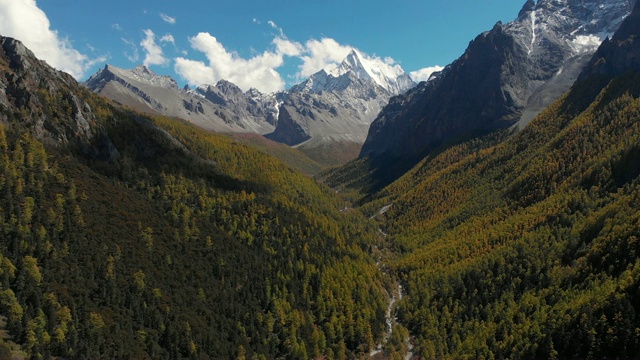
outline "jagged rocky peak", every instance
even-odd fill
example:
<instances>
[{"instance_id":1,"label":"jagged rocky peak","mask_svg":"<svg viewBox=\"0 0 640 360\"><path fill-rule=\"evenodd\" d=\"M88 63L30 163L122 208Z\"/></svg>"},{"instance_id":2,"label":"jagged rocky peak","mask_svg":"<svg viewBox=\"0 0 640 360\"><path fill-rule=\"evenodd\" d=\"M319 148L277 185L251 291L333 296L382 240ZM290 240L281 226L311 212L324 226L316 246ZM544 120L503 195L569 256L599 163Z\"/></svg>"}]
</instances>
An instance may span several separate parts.
<instances>
[{"instance_id":1,"label":"jagged rocky peak","mask_svg":"<svg viewBox=\"0 0 640 360\"><path fill-rule=\"evenodd\" d=\"M518 15L518 18L522 18L526 16L529 16L530 12L534 11L536 6L536 2L533 0L528 0L520 11Z\"/></svg>"},{"instance_id":2,"label":"jagged rocky peak","mask_svg":"<svg viewBox=\"0 0 640 360\"><path fill-rule=\"evenodd\" d=\"M258 98L260 98L264 96L263 92L262 94L258 89L252 87L245 93L246 95L253 99Z\"/></svg>"},{"instance_id":3,"label":"jagged rocky peak","mask_svg":"<svg viewBox=\"0 0 640 360\"><path fill-rule=\"evenodd\" d=\"M94 141L103 142L106 150L111 145L108 139L94 136L100 133L100 129L92 110L85 98L80 86L71 75L54 69L45 62L40 60L19 40L0 36L0 68L4 69L0 77L0 114L0 122L12 126L12 122L19 122L31 130L35 136L55 145L65 145L70 144L91 156L111 158L114 152L105 153L97 152L89 143ZM28 109L27 114L7 116L22 111L19 109ZM43 90L52 97L48 99L42 96ZM57 113L57 116L51 116L47 112ZM64 99L59 101L52 99Z\"/></svg>"},{"instance_id":4,"label":"jagged rocky peak","mask_svg":"<svg viewBox=\"0 0 640 360\"><path fill-rule=\"evenodd\" d=\"M77 83L74 78L70 75L61 71L58 71L50 66L44 61L37 58L32 51L25 46L21 41L10 37L4 37L0 35L0 40L1 50L9 61L8 65L12 71L21 76L28 78L37 83L43 81L46 83L45 87L50 91L55 91L58 87L58 81L70 85Z\"/></svg>"},{"instance_id":5,"label":"jagged rocky peak","mask_svg":"<svg viewBox=\"0 0 640 360\"><path fill-rule=\"evenodd\" d=\"M636 71L640 71L640 2L637 2L633 11L625 20L613 37L604 41L579 77L579 81L585 80L590 77L596 75L614 77L631 70Z\"/></svg>"},{"instance_id":6,"label":"jagged rocky peak","mask_svg":"<svg viewBox=\"0 0 640 360\"><path fill-rule=\"evenodd\" d=\"M137 75L145 77L152 77L157 76L157 74L146 67L148 66L143 65L139 65L137 66L131 70L131 72Z\"/></svg>"},{"instance_id":7,"label":"jagged rocky peak","mask_svg":"<svg viewBox=\"0 0 640 360\"><path fill-rule=\"evenodd\" d=\"M292 86L289 92L292 93L300 93L304 92L309 93L320 94L324 91L327 91L329 87L327 86L328 76L327 72L323 69L309 77L308 79L299 84Z\"/></svg>"},{"instance_id":8,"label":"jagged rocky peak","mask_svg":"<svg viewBox=\"0 0 640 360\"><path fill-rule=\"evenodd\" d=\"M25 47L23 43L13 38L5 37L2 40L2 47L4 51L10 58L12 67L18 67L24 70L28 69L31 65L30 59L34 59L35 55L27 48Z\"/></svg>"},{"instance_id":9,"label":"jagged rocky peak","mask_svg":"<svg viewBox=\"0 0 640 360\"><path fill-rule=\"evenodd\" d=\"M253 88L245 93L235 84L227 80L222 79L218 81L215 85L201 85L196 88L196 92L201 95L207 97L211 95L216 99L214 102L219 103L223 100L217 98L237 98L242 97L246 94L247 96L251 96L251 94L256 93L262 95L258 90Z\"/></svg>"},{"instance_id":10,"label":"jagged rocky peak","mask_svg":"<svg viewBox=\"0 0 640 360\"><path fill-rule=\"evenodd\" d=\"M346 74L354 74L358 79L367 80L371 80L393 95L400 94L416 85L402 68L400 65L391 65L379 59L371 59L366 57L359 53L356 49L352 50L338 67L330 71L329 74L336 77Z\"/></svg>"},{"instance_id":11,"label":"jagged rocky peak","mask_svg":"<svg viewBox=\"0 0 640 360\"><path fill-rule=\"evenodd\" d=\"M340 76L346 73L351 72L361 79L373 80L372 75L370 75L364 65L360 55L355 49L352 49L350 53L347 56L337 68L331 71L331 74L336 77Z\"/></svg>"},{"instance_id":12,"label":"jagged rocky peak","mask_svg":"<svg viewBox=\"0 0 640 360\"><path fill-rule=\"evenodd\" d=\"M352 50L339 65L332 69L323 69L314 74L308 79L302 83L291 88L291 93L302 92L320 94L327 91L338 92L344 91L352 87L352 84L361 84L357 86L377 86L390 95L395 95L403 93L416 85L410 77L402 68L400 65L390 65L379 59L372 59L365 56L355 49Z\"/></svg>"},{"instance_id":13,"label":"jagged rocky peak","mask_svg":"<svg viewBox=\"0 0 640 360\"><path fill-rule=\"evenodd\" d=\"M133 69L129 71L135 76L137 80L148 83L148 84L165 88L178 89L178 83L174 79L169 76L159 75L154 72L145 65L138 65Z\"/></svg>"},{"instance_id":14,"label":"jagged rocky peak","mask_svg":"<svg viewBox=\"0 0 640 360\"><path fill-rule=\"evenodd\" d=\"M116 78L116 75L111 71L112 67L107 63L104 68L100 69L97 73L89 77L85 84L89 89L95 92L100 90L110 81Z\"/></svg>"},{"instance_id":15,"label":"jagged rocky peak","mask_svg":"<svg viewBox=\"0 0 640 360\"><path fill-rule=\"evenodd\" d=\"M537 0L539 1L528 0L524 5L518 16L517 20L511 23L511 28L516 30L520 27L525 27L533 38L532 42L543 39L545 34L559 31L559 38L570 41L574 41L584 35L598 37L602 42L607 36L611 36L630 12L636 0ZM594 39L594 47L598 45Z\"/></svg>"},{"instance_id":16,"label":"jagged rocky peak","mask_svg":"<svg viewBox=\"0 0 640 360\"><path fill-rule=\"evenodd\" d=\"M531 75L534 80L545 80L561 71L567 71L571 68L573 80L584 63L583 59L580 64L571 64L565 63L575 57L589 58L606 38L612 35L631 11L636 0L527 0L517 18L505 26L505 30L521 47L532 62Z\"/></svg>"},{"instance_id":17,"label":"jagged rocky peak","mask_svg":"<svg viewBox=\"0 0 640 360\"><path fill-rule=\"evenodd\" d=\"M226 80L220 80L214 85L202 85L196 88L196 92L215 104L223 106L229 105L229 101L234 102L238 102L244 95L241 89L236 85Z\"/></svg>"},{"instance_id":18,"label":"jagged rocky peak","mask_svg":"<svg viewBox=\"0 0 640 360\"><path fill-rule=\"evenodd\" d=\"M96 91L94 88L101 86L101 85L118 78L123 82L129 82L134 81L156 87L171 89L178 89L178 84L174 79L169 76L159 75L144 65L139 65L132 69L128 70L107 64L104 68L89 78L86 83L88 87L94 91Z\"/></svg>"},{"instance_id":19,"label":"jagged rocky peak","mask_svg":"<svg viewBox=\"0 0 640 360\"><path fill-rule=\"evenodd\" d=\"M223 79L223 80L218 81L218 83L214 86L226 95L231 96L229 95L239 96L243 94L242 90L236 85L233 83L229 81Z\"/></svg>"}]
</instances>

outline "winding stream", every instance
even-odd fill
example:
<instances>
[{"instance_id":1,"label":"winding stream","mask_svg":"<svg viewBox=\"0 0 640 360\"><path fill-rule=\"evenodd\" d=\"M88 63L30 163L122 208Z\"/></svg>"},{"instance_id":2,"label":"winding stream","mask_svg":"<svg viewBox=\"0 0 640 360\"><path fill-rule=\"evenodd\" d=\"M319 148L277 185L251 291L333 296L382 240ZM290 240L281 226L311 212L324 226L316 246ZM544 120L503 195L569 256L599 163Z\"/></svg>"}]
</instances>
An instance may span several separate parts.
<instances>
[{"instance_id":1,"label":"winding stream","mask_svg":"<svg viewBox=\"0 0 640 360\"><path fill-rule=\"evenodd\" d=\"M388 342L392 336L394 325L399 324L396 314L394 311L397 301L402 300L404 293L402 285L396 282L387 309L385 317L386 327L386 333L381 343L378 344L374 350L369 353L369 358L384 359L383 355L382 355L384 347ZM405 360L410 360L414 357L413 350L414 347L411 341L411 335L405 340L407 344L407 353L405 356ZM392 204L384 206L369 219L373 219L384 214L391 208ZM378 261L377 266L379 271L386 273L380 261ZM385 238L388 236L380 227L378 231L381 236Z\"/></svg>"},{"instance_id":2,"label":"winding stream","mask_svg":"<svg viewBox=\"0 0 640 360\"><path fill-rule=\"evenodd\" d=\"M402 300L404 292L403 291L402 285L396 283L396 287L389 302L386 313L385 320L387 329L386 334L382 342L376 347L377 348L369 353L370 357L373 357L383 352L384 345L388 342L391 337L393 330L394 325L399 324L398 320L395 313L393 311L398 300ZM414 356L412 351L413 347L409 337L405 340L408 344L408 351L405 356L405 360L410 360Z\"/></svg>"}]
</instances>

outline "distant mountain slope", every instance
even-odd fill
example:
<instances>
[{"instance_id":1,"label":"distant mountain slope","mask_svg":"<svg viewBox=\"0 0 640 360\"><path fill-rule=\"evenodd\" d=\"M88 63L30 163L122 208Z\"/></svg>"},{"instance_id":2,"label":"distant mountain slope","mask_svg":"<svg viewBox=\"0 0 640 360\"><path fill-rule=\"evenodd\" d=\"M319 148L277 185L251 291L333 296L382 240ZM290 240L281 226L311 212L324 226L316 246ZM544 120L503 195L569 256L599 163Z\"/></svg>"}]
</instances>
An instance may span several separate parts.
<instances>
[{"instance_id":1,"label":"distant mountain slope","mask_svg":"<svg viewBox=\"0 0 640 360\"><path fill-rule=\"evenodd\" d=\"M326 166L324 162L317 162L303 152L298 149L293 148L281 143L275 142L257 134L244 133L238 134L231 134L230 137L241 143L255 148L280 160L287 165L296 170L302 173L310 176L314 176L321 172Z\"/></svg>"},{"instance_id":2,"label":"distant mountain slope","mask_svg":"<svg viewBox=\"0 0 640 360\"><path fill-rule=\"evenodd\" d=\"M460 144L426 158L403 177L382 191L364 208L379 220L388 244L399 256L388 264L403 279L407 294L399 304L401 321L406 324L414 337L415 353L425 358L637 358L640 353L640 244L640 64L637 59L640 49L639 2L612 39L603 43L572 89L544 111L519 133L505 139L500 133Z\"/></svg>"},{"instance_id":3,"label":"distant mountain slope","mask_svg":"<svg viewBox=\"0 0 640 360\"><path fill-rule=\"evenodd\" d=\"M244 93L236 86L228 82L223 81L214 86L205 86L194 90L178 88L177 82L169 77L158 75L143 65L130 70L121 69L107 64L103 69L88 79L85 85L94 92L143 112L181 118L189 121L203 128L220 132L252 132L262 134L273 131L277 115L277 103L274 96L267 96L255 91Z\"/></svg>"},{"instance_id":4,"label":"distant mountain slope","mask_svg":"<svg viewBox=\"0 0 640 360\"><path fill-rule=\"evenodd\" d=\"M392 100L372 125L360 156L374 159L376 171L387 172L389 164L405 163L404 168L395 169L396 177L436 149L517 124L521 129L534 116L568 90L604 38L614 32L631 10L634 0L583 1L579 0L541 0L536 2L529 0L514 21L508 24L499 23L491 30L480 35L470 43L464 54L429 81Z\"/></svg>"},{"instance_id":5,"label":"distant mountain slope","mask_svg":"<svg viewBox=\"0 0 640 360\"><path fill-rule=\"evenodd\" d=\"M354 358L363 356L383 337L386 303L382 277L371 257L364 252L377 238L374 226L357 212L342 213L345 204L330 191L270 156L177 119L142 114L114 105L77 84L70 75L58 72L36 58L18 40L0 37L0 282L0 353L3 358L171 358L225 359L232 358ZM141 68L139 84L156 81L164 89L176 90L167 78L152 77ZM9 337L21 348L17 350L7 343Z\"/></svg>"}]
</instances>

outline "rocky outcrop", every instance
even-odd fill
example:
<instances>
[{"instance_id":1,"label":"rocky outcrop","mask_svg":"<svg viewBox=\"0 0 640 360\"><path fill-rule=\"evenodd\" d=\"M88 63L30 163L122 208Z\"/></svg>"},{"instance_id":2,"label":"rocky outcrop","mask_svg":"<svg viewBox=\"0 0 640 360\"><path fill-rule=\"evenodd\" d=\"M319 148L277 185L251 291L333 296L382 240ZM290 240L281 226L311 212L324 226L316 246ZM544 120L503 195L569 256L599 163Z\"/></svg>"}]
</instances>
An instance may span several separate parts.
<instances>
[{"instance_id":1,"label":"rocky outcrop","mask_svg":"<svg viewBox=\"0 0 640 360\"><path fill-rule=\"evenodd\" d=\"M604 41L580 76L578 81L583 81L594 75L600 75L610 77L614 77L622 74L628 71L640 71L640 2L637 2L633 11L625 20L613 37Z\"/></svg>"},{"instance_id":2,"label":"rocky outcrop","mask_svg":"<svg viewBox=\"0 0 640 360\"><path fill-rule=\"evenodd\" d=\"M84 89L68 74L55 70L39 59L18 40L0 36L0 68L5 68L0 75L0 121L13 128L30 131L42 141L54 146L69 146L92 158L112 159L120 156L112 143L96 120L96 116L83 96Z\"/></svg>"},{"instance_id":3,"label":"rocky outcrop","mask_svg":"<svg viewBox=\"0 0 640 360\"><path fill-rule=\"evenodd\" d=\"M334 143L350 143L360 145L365 141L369 126L391 97L412 88L415 84L405 72L398 66L381 65L365 57L356 50L352 50L338 67L330 71L321 70L300 84L294 86L286 93L280 95L281 107L280 115L275 131L266 137L277 142L287 138L286 144L297 145L307 149L313 149L328 146ZM292 142L295 138L299 142ZM286 112L281 111L286 107Z\"/></svg>"},{"instance_id":4,"label":"rocky outcrop","mask_svg":"<svg viewBox=\"0 0 640 360\"><path fill-rule=\"evenodd\" d=\"M301 118L308 114L299 113L294 107L286 105L281 106L278 120L280 125L275 131L266 137L271 140L285 144L290 146L300 144L310 139L311 138L308 133L308 129L303 128L304 123Z\"/></svg>"},{"instance_id":5,"label":"rocky outcrop","mask_svg":"<svg viewBox=\"0 0 640 360\"><path fill-rule=\"evenodd\" d=\"M209 85L205 86L200 86L195 91L209 101L236 115L240 118L248 118L259 119L275 127L277 120L277 103L276 99L277 95L265 95L255 89L251 89L244 93L237 85L225 80L221 80L214 86Z\"/></svg>"}]
</instances>

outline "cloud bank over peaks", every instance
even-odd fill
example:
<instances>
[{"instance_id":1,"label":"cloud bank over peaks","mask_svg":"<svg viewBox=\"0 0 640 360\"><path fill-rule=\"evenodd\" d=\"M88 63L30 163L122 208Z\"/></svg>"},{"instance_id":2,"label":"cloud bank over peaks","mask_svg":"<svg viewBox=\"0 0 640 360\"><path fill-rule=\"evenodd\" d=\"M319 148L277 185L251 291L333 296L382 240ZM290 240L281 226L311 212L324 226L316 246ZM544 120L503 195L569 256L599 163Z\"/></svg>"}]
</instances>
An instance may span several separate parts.
<instances>
[{"instance_id":1,"label":"cloud bank over peaks","mask_svg":"<svg viewBox=\"0 0 640 360\"><path fill-rule=\"evenodd\" d=\"M159 65L163 66L169 64L169 60L164 55L163 50L160 45L156 44L155 35L153 31L149 29L144 30L145 38L141 41L140 45L144 50L146 54L143 64L147 67L151 65ZM173 39L173 37L167 40L165 35L160 41L168 41Z\"/></svg>"},{"instance_id":2,"label":"cloud bank over peaks","mask_svg":"<svg viewBox=\"0 0 640 360\"><path fill-rule=\"evenodd\" d=\"M232 82L245 91L253 87L265 92L273 92L284 89L285 83L276 69L283 65L285 53L280 51L295 52L290 44L283 44L275 51L267 51L248 59L243 58L235 53L230 52L213 36L205 31L189 39L192 48L204 54L208 62L192 60L181 57L176 58L174 70L192 85L214 84L223 79Z\"/></svg>"},{"instance_id":3,"label":"cloud bank over peaks","mask_svg":"<svg viewBox=\"0 0 640 360\"><path fill-rule=\"evenodd\" d=\"M232 82L245 91L255 87L262 92L269 93L284 90L286 83L279 69L284 65L288 57L300 60L296 73L288 75L288 78L300 82L323 69L328 72L339 67L352 50L356 50L370 68L379 70L384 69L393 74L402 72L397 62L391 57L381 57L369 55L352 46L343 44L331 38L311 39L303 43L290 40L279 26L270 20L265 23L275 31L269 48L263 52L246 58L227 48L214 36L205 31L189 38L190 47L203 55L206 60L196 60L184 57L174 58L174 71L192 86L215 84L222 79ZM409 75L416 81L426 80L433 72L442 70L442 67L435 66L413 72ZM151 54L157 54L157 64L161 64L161 48L150 46L154 43L147 37L148 46L145 47L148 59ZM254 18L253 23L260 25L261 21ZM164 36L160 42L168 41Z\"/></svg>"},{"instance_id":4,"label":"cloud bank over peaks","mask_svg":"<svg viewBox=\"0 0 640 360\"><path fill-rule=\"evenodd\" d=\"M60 36L57 31L51 29L48 17L37 5L35 0L0 0L0 34L18 39L24 43L38 57L44 60L50 65L58 69L69 73L77 79L82 79L89 68L95 64L105 62L106 56L91 58L75 49L69 40Z\"/></svg>"},{"instance_id":5,"label":"cloud bank over peaks","mask_svg":"<svg viewBox=\"0 0 640 360\"><path fill-rule=\"evenodd\" d=\"M312 39L303 44L288 39L281 28L272 21L267 21L268 25L277 31L271 44L271 48L250 58L243 58L236 53L227 49L216 37L206 32L202 32L193 37L189 38L191 48L205 55L206 61L194 60L183 57L175 58L174 71L191 85L215 84L221 80L231 81L245 91L253 87L263 92L268 93L284 90L286 85L278 69L283 66L287 57L299 59L301 63L294 77L296 81L301 81L323 69L328 71L339 66L354 48L348 45L342 45L332 38ZM369 62L382 65L397 65L392 58L382 58L367 55L359 51ZM253 23L260 24L260 20L254 19Z\"/></svg>"},{"instance_id":6,"label":"cloud bank over peaks","mask_svg":"<svg viewBox=\"0 0 640 360\"><path fill-rule=\"evenodd\" d=\"M442 71L445 67L435 65L437 66L428 67L415 71L409 73L410 77L417 83L423 81L428 81L431 75L436 72Z\"/></svg>"},{"instance_id":7,"label":"cloud bank over peaks","mask_svg":"<svg viewBox=\"0 0 640 360\"><path fill-rule=\"evenodd\" d=\"M342 45L333 39L329 38L324 38L320 40L312 39L306 42L305 51L305 55L300 57L303 62L300 66L300 70L297 75L301 79L306 78L323 69L328 70L335 67L343 61L349 54L352 51L353 47L346 45Z\"/></svg>"}]
</instances>

